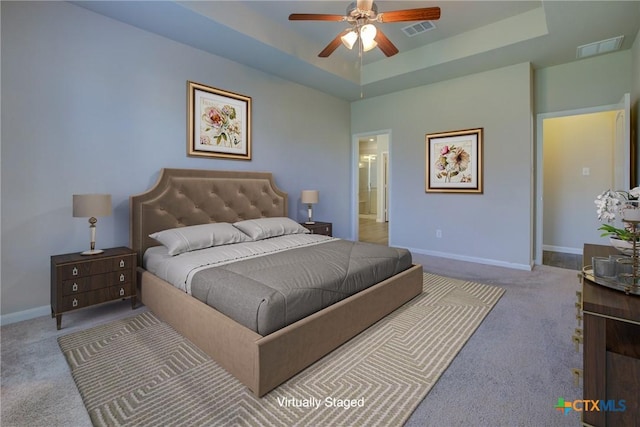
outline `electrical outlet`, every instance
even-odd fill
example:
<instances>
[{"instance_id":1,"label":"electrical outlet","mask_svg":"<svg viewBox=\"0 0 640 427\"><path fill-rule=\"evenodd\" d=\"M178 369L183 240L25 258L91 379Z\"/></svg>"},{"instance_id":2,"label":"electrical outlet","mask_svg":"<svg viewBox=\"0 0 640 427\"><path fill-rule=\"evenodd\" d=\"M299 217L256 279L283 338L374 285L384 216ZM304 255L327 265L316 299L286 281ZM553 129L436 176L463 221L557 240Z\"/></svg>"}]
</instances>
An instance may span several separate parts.
<instances>
[{"instance_id":1,"label":"electrical outlet","mask_svg":"<svg viewBox=\"0 0 640 427\"><path fill-rule=\"evenodd\" d=\"M442 230L438 229L436 231L436 237L438 238L442 238Z\"/></svg>"}]
</instances>

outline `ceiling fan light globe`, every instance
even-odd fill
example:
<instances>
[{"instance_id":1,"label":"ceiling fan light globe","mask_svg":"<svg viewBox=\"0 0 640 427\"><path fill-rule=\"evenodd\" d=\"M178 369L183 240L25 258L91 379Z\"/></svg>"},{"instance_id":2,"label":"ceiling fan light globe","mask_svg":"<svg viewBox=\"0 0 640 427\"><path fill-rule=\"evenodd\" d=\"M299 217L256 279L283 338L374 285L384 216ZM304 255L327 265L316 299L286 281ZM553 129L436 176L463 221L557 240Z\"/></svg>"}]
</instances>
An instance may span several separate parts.
<instances>
[{"instance_id":1,"label":"ceiling fan light globe","mask_svg":"<svg viewBox=\"0 0 640 427\"><path fill-rule=\"evenodd\" d=\"M341 37L341 42L342 40L343 45L349 49L352 49L358 37L357 33L355 31L351 31Z\"/></svg>"},{"instance_id":2,"label":"ceiling fan light globe","mask_svg":"<svg viewBox=\"0 0 640 427\"><path fill-rule=\"evenodd\" d=\"M376 36L377 32L377 30L375 26L371 24L365 24L360 30L360 35L364 43L369 43L369 42L374 40Z\"/></svg>"},{"instance_id":3,"label":"ceiling fan light globe","mask_svg":"<svg viewBox=\"0 0 640 427\"><path fill-rule=\"evenodd\" d=\"M363 41L363 51L366 52L375 48L376 46L377 48L377 43L375 40L365 41L363 38L362 43Z\"/></svg>"}]
</instances>

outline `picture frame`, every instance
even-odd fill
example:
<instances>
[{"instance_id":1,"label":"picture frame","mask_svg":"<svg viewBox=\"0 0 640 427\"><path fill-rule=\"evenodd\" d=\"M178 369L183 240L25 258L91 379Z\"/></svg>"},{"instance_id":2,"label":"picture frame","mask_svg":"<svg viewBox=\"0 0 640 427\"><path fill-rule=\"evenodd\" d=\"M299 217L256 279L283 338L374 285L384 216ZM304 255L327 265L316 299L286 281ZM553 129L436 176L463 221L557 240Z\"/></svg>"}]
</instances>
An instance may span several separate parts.
<instances>
[{"instance_id":1,"label":"picture frame","mask_svg":"<svg viewBox=\"0 0 640 427\"><path fill-rule=\"evenodd\" d=\"M483 194L483 128L470 129L426 134L425 193L468 193Z\"/></svg>"},{"instance_id":2,"label":"picture frame","mask_svg":"<svg viewBox=\"0 0 640 427\"><path fill-rule=\"evenodd\" d=\"M251 160L251 97L219 89L198 83L187 81L187 87L188 95L187 156Z\"/></svg>"}]
</instances>

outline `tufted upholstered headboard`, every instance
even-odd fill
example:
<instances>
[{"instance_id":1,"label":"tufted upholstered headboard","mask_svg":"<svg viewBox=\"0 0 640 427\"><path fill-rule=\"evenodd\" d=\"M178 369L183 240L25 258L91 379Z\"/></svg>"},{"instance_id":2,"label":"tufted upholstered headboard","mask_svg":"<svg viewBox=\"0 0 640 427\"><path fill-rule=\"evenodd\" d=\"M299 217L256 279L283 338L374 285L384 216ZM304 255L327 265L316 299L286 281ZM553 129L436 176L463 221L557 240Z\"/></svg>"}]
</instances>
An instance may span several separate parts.
<instances>
[{"instance_id":1,"label":"tufted upholstered headboard","mask_svg":"<svg viewBox=\"0 0 640 427\"><path fill-rule=\"evenodd\" d=\"M160 244L148 235L162 230L184 226L218 222L227 222L232 223L240 220L267 217L287 216L287 194L276 187L271 173L183 169L165 169L161 170L159 178L154 187L144 193L130 197L130 247L138 253L138 264L142 266L142 259L145 249Z\"/></svg>"}]
</instances>

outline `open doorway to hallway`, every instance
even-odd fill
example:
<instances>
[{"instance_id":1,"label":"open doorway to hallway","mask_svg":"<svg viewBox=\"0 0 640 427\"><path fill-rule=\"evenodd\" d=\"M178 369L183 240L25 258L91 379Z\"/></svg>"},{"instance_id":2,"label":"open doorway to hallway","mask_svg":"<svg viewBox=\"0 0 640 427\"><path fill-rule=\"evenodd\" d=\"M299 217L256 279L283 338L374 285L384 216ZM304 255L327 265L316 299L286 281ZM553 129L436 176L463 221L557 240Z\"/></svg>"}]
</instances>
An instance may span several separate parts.
<instances>
[{"instance_id":1,"label":"open doorway to hallway","mask_svg":"<svg viewBox=\"0 0 640 427\"><path fill-rule=\"evenodd\" d=\"M634 159L630 145L630 96L626 93L619 104L538 115L537 181L536 248L536 263L578 270L583 267L582 250L584 243L606 244L598 229L601 224L597 219L593 202L597 195L608 189L629 189L635 185Z\"/></svg>"},{"instance_id":2,"label":"open doorway to hallway","mask_svg":"<svg viewBox=\"0 0 640 427\"><path fill-rule=\"evenodd\" d=\"M389 135L384 134L359 137L358 142L358 171L357 175L358 185L357 197L358 235L360 241L388 245L389 204L389 175L388 171Z\"/></svg>"}]
</instances>

